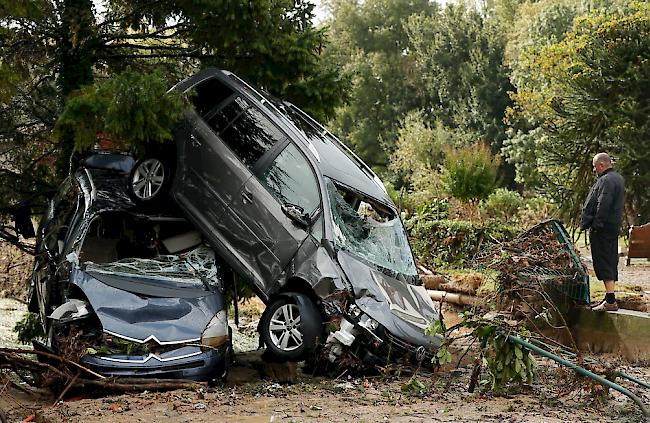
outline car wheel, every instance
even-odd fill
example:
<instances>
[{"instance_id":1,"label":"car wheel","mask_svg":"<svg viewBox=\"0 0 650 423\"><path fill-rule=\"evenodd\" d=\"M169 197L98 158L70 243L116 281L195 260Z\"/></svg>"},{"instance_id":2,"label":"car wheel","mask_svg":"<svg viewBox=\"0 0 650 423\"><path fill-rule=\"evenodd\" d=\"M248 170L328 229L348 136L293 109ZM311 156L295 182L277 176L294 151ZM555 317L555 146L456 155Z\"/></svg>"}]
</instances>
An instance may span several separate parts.
<instances>
[{"instance_id":1,"label":"car wheel","mask_svg":"<svg viewBox=\"0 0 650 423\"><path fill-rule=\"evenodd\" d=\"M137 161L131 171L128 181L128 191L131 197L136 203L145 204L149 204L162 197L166 192L171 180L171 172L170 168L165 161L157 157L149 157Z\"/></svg>"},{"instance_id":2,"label":"car wheel","mask_svg":"<svg viewBox=\"0 0 650 423\"><path fill-rule=\"evenodd\" d=\"M267 307L260 321L260 336L267 347L267 351L275 358L285 361L298 361L314 350L322 333L322 318L311 300L302 294L293 293L284 295L276 300Z\"/></svg>"}]
</instances>

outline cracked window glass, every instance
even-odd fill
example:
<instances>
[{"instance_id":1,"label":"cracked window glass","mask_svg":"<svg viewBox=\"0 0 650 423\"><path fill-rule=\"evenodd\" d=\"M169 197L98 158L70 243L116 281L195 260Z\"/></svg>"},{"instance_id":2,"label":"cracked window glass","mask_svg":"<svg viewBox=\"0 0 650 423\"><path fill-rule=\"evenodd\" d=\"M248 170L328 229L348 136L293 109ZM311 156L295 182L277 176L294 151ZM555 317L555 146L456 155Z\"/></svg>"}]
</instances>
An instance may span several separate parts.
<instances>
[{"instance_id":1,"label":"cracked window glass","mask_svg":"<svg viewBox=\"0 0 650 423\"><path fill-rule=\"evenodd\" d=\"M84 262L86 271L111 275L130 277L138 276L162 282L163 281L175 282L180 287L192 287L208 285L216 289L221 289L220 271L216 261L214 252L208 247L203 245L186 253L175 255L161 255L150 259L140 258L127 258L107 263Z\"/></svg>"},{"instance_id":2,"label":"cracked window glass","mask_svg":"<svg viewBox=\"0 0 650 423\"><path fill-rule=\"evenodd\" d=\"M63 182L62 187L53 200L51 204L50 214L51 218L44 229L44 240L46 248L53 253L62 253L63 249L63 243L70 227L71 222L76 212L84 207L84 199L77 187L73 179L69 178Z\"/></svg>"},{"instance_id":3,"label":"cracked window glass","mask_svg":"<svg viewBox=\"0 0 650 423\"><path fill-rule=\"evenodd\" d=\"M336 245L342 249L394 276L401 275L409 279L417 276L417 272L404 227L398 216L389 209L367 198L363 198L358 194L336 186L332 180L327 179L327 186L334 223L334 240Z\"/></svg>"}]
</instances>

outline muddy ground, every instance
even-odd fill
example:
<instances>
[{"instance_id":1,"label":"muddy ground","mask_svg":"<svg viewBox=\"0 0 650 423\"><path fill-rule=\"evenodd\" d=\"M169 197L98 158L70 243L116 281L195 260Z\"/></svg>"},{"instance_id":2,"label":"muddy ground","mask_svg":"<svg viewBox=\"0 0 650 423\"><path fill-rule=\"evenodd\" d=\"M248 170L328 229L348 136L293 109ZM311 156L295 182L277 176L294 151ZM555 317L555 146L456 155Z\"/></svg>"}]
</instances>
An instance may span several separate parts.
<instances>
[{"instance_id":1,"label":"muddy ground","mask_svg":"<svg viewBox=\"0 0 650 423\"><path fill-rule=\"evenodd\" d=\"M296 383L288 385L260 379L259 374L254 368L256 360L248 355L244 364L233 367L228 384L222 387L178 390L169 392L114 395L92 398L86 393L71 393L71 399L53 406L54 397L50 395L28 395L11 388L0 397L0 405L9 415L9 421L17 421L34 414L34 421L55 422L183 422L198 421L251 422L533 422L601 422L605 421L636 422L642 420L638 408L625 397L616 394L604 399L590 384L577 380L571 373L542 362L537 382L511 393L498 395L467 392L470 366L446 370L433 375L421 373L415 376L422 385L420 389L407 390L411 376L319 378L300 374ZM627 369L639 376L650 376L638 369Z\"/></svg>"},{"instance_id":2,"label":"muddy ground","mask_svg":"<svg viewBox=\"0 0 650 423\"><path fill-rule=\"evenodd\" d=\"M298 370L296 383L282 384L264 378L265 368L260 359L260 351L240 352L224 386L196 388L159 393L115 394L84 392L70 392L65 401L54 404L57 397L46 391L36 391L12 378L0 383L0 409L7 413L9 421L22 421L26 418L46 422L184 422L195 421L256 422L502 422L604 422L635 422L643 420L638 407L626 397L615 392L608 395L598 387L551 363L539 360L538 376L534 383L501 394L467 393L472 364L467 358L458 364L459 352L455 354L455 361L433 375L420 369L414 376L410 371L394 369L386 375L353 376L345 374L329 378L313 377ZM25 309L20 301L3 299L0 303L0 345L15 346L16 341L11 329ZM262 307L259 302L253 301L243 308L244 322L239 340L242 349L249 349L256 344L254 336L255 319ZM620 267L622 281L640 286L643 291L650 290L650 266L641 261L630 268ZM627 363L616 357L597 356L599 360L616 363L623 371L650 381L650 367L647 362ZM21 298L20 289L6 289L8 296ZM650 406L650 394L635 390ZM446 313L451 319L458 310L449 308ZM419 382L410 384L413 377Z\"/></svg>"}]
</instances>

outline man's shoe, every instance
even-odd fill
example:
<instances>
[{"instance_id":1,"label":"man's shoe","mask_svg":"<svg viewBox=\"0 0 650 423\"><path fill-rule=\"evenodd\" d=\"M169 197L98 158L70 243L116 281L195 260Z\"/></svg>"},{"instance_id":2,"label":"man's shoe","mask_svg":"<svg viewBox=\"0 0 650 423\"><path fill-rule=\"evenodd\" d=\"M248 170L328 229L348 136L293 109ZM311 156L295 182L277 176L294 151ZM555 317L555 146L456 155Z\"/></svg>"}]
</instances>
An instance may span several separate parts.
<instances>
[{"instance_id":1,"label":"man's shoe","mask_svg":"<svg viewBox=\"0 0 650 423\"><path fill-rule=\"evenodd\" d=\"M604 301L597 306L592 308L593 311L616 311L620 308L618 308L617 302L612 303L608 303Z\"/></svg>"}]
</instances>

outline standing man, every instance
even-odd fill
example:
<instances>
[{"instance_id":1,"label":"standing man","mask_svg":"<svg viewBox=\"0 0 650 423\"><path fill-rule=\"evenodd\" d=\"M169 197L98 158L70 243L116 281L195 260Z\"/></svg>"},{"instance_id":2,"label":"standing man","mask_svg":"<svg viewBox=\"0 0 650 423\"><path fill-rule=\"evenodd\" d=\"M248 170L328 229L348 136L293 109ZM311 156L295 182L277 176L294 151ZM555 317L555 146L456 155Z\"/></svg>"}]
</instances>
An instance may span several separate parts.
<instances>
[{"instance_id":1,"label":"standing man","mask_svg":"<svg viewBox=\"0 0 650 423\"><path fill-rule=\"evenodd\" d=\"M597 278L604 282L606 291L605 300L592 309L596 311L616 311L618 308L615 297L615 283L618 279L617 267L619 258L618 253L618 238L622 216L624 200L624 181L621 175L612 169L612 160L607 153L597 153L592 160L593 169L597 174L597 180L591 189L583 205L581 219L581 229L589 231L594 270Z\"/></svg>"}]
</instances>

